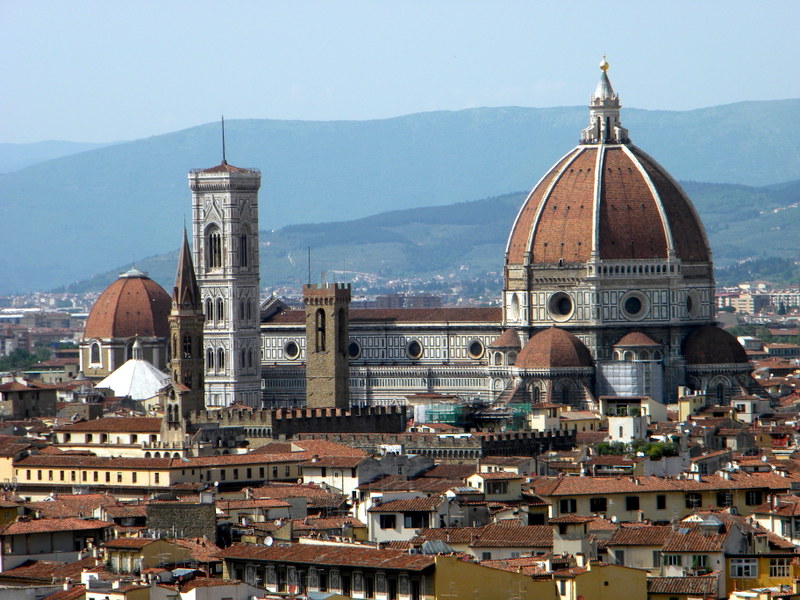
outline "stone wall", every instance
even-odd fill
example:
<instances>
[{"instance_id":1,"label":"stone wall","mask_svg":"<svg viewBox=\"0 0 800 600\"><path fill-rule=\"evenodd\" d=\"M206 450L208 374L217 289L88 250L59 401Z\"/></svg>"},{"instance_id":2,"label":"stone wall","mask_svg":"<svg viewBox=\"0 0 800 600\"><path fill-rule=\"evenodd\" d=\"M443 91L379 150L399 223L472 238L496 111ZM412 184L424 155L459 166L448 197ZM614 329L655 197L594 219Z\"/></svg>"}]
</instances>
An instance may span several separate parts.
<instances>
[{"instance_id":1,"label":"stone wall","mask_svg":"<svg viewBox=\"0 0 800 600\"><path fill-rule=\"evenodd\" d=\"M217 537L217 530L215 506L213 503L191 504L180 502L158 502L148 504L146 508L147 527L154 530L157 536L178 537L204 537L209 540L216 543Z\"/></svg>"}]
</instances>

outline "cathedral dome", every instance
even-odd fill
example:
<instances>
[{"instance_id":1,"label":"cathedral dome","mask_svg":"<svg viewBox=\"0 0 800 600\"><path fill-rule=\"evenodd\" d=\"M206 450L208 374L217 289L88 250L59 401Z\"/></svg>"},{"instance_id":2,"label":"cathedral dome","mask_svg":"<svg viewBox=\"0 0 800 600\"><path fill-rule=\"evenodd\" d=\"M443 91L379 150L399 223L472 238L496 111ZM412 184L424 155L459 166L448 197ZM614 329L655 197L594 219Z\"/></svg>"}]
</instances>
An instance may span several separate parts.
<instances>
[{"instance_id":1,"label":"cathedral dome","mask_svg":"<svg viewBox=\"0 0 800 600\"><path fill-rule=\"evenodd\" d=\"M683 354L687 364L691 365L708 364L724 364L749 363L748 358L745 351L736 338L726 331L714 325L703 325L694 330L683 342Z\"/></svg>"},{"instance_id":2,"label":"cathedral dome","mask_svg":"<svg viewBox=\"0 0 800 600\"><path fill-rule=\"evenodd\" d=\"M167 293L144 273L134 268L123 274L103 291L93 306L86 323L84 331L84 339L96 338L103 339L109 338L150 337L167 337L169 331L167 318L171 308L171 299Z\"/></svg>"},{"instance_id":3,"label":"cathedral dome","mask_svg":"<svg viewBox=\"0 0 800 600\"><path fill-rule=\"evenodd\" d=\"M543 369L592 367L593 363L590 352L582 342L577 337L563 329L551 327L536 334L530 338L518 355L514 366L524 369Z\"/></svg>"},{"instance_id":4,"label":"cathedral dome","mask_svg":"<svg viewBox=\"0 0 800 600\"><path fill-rule=\"evenodd\" d=\"M558 161L533 188L519 212L511 230L506 249L506 265L584 263L592 260L678 260L691 263L711 263L709 247L703 226L691 202L678 184L655 160L629 142L627 132L619 123L619 100L607 77L605 64L600 82L590 100L590 126L582 132L581 143Z\"/></svg>"}]
</instances>

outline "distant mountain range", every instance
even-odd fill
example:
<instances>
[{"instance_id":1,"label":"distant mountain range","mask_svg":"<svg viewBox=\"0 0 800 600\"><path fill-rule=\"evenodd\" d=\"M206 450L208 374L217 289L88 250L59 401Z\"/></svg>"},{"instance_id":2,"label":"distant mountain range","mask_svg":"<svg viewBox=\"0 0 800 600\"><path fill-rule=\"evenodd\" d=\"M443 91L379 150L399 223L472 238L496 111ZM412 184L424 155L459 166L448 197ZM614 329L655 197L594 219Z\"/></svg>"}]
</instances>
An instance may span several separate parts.
<instances>
[{"instance_id":1,"label":"distant mountain range","mask_svg":"<svg viewBox=\"0 0 800 600\"><path fill-rule=\"evenodd\" d=\"M442 206L399 210L350 221L321 224L292 225L277 230L261 231L261 282L263 287L295 286L298 290L307 279L307 248L312 247L312 280L318 280L321 271L328 273L328 280L351 280L356 273L371 273L387 278L431 278L438 275L447 278L452 274L462 279L502 272L505 245L511 226L526 193L517 192L482 200ZM741 185L684 183L684 188L693 198L701 217L705 220L718 266L732 263L748 256L783 256L796 259L800 229L800 180L789 184L756 188ZM175 274L177 251L138 261L136 267L146 271L166 289L171 290ZM130 265L126 265L69 287L74 291L101 290ZM765 248L764 240L769 240L769 249Z\"/></svg>"},{"instance_id":2,"label":"distant mountain range","mask_svg":"<svg viewBox=\"0 0 800 600\"><path fill-rule=\"evenodd\" d=\"M44 141L34 143L20 144L0 143L0 173L7 173L21 169L27 166L58 158L112 145L111 143L86 143L63 141Z\"/></svg>"},{"instance_id":3,"label":"distant mountain range","mask_svg":"<svg viewBox=\"0 0 800 600\"><path fill-rule=\"evenodd\" d=\"M366 218L392 210L439 206L529 189L562 154L573 146L588 116L585 107L543 109L498 108L416 114L392 119L357 122L318 122L246 120L226 122L229 163L263 170L259 225L271 232L261 239L295 235L298 248L306 244L299 237L328 235L312 226L279 229L292 224L355 220L355 225L331 225L328 230L355 243L368 227L357 229L360 218L376 224L384 217ZM188 170L220 162L219 125L209 124L182 131L63 156L0 175L5 251L0 254L0 293L51 288L84 279L147 256L161 256L179 244L183 219L190 216L190 196L185 179ZM709 230L728 227L733 233L714 246L716 259L734 260L754 253L773 253L773 246L789 237L773 227L793 227L785 216L756 218L759 227L745 226L731 217L766 207L757 195L772 199L784 194L788 206L793 186L780 183L800 178L800 100L743 103L684 112L624 110L623 120L634 142L656 158L678 179L732 184L706 189L715 199L707 209ZM463 261L483 261L485 244L492 244L484 223L471 238L458 237ZM393 233L409 240L422 234L447 239L447 233L419 230L411 221ZM416 242L379 240L401 257ZM497 269L503 260L492 252L486 255ZM496 225L501 238L507 233L509 222ZM396 259L391 254L381 258L388 266ZM778 183L777 188L746 188ZM704 187L687 186L691 195ZM358 260L347 259L348 269Z\"/></svg>"}]
</instances>

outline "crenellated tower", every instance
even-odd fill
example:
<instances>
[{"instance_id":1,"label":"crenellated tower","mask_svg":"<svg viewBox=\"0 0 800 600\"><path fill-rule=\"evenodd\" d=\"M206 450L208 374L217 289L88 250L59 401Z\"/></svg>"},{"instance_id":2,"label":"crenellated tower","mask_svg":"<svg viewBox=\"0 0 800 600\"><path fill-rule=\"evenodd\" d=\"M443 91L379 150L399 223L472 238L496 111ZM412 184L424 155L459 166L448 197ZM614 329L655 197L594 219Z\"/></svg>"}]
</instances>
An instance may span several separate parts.
<instances>
[{"instance_id":1,"label":"crenellated tower","mask_svg":"<svg viewBox=\"0 0 800 600\"><path fill-rule=\"evenodd\" d=\"M349 359L348 355L349 333L349 306L351 299L351 284L324 284L322 285L305 285L303 289L303 297L305 308L306 334L306 403L309 408L349 408Z\"/></svg>"},{"instance_id":2,"label":"crenellated tower","mask_svg":"<svg viewBox=\"0 0 800 600\"><path fill-rule=\"evenodd\" d=\"M225 159L216 167L189 172L189 185L192 192L194 259L204 313L205 403L207 407L229 406L236 401L252 407L260 405L259 287L258 201L261 175L257 169L244 169L229 165Z\"/></svg>"}]
</instances>

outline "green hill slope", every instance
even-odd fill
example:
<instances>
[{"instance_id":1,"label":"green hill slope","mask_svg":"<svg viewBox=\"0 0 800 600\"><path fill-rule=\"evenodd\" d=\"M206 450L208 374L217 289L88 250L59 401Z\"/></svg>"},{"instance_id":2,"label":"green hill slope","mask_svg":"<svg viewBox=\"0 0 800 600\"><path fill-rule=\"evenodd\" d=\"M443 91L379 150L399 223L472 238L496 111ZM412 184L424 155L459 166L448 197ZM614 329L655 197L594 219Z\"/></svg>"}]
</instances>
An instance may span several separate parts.
<instances>
[{"instance_id":1,"label":"green hill slope","mask_svg":"<svg viewBox=\"0 0 800 600\"><path fill-rule=\"evenodd\" d=\"M263 287L292 286L296 289L307 280L307 248L312 247L312 279L317 280L323 270L330 279L350 280L357 274L371 274L385 278L430 278L437 276L466 280L474 276L501 272L507 236L526 193L519 192L477 201L388 212L356 220L323 224L292 225L277 230L261 231L261 274ZM780 185L757 188L747 186L688 182L684 184L707 227L717 266L730 266L747 257L780 256L796 259L800 229L800 181ZM177 253L173 252L137 262L137 266L146 271L167 289L172 289ZM127 269L127 265L71 287L75 291L102 289L114 279L117 273Z\"/></svg>"},{"instance_id":2,"label":"green hill slope","mask_svg":"<svg viewBox=\"0 0 800 600\"><path fill-rule=\"evenodd\" d=\"M350 220L395 209L442 205L501 194L511 189L529 189L556 160L573 145L586 121L585 107L545 109L499 108L427 113L382 120L359 122L305 122L254 120L233 121L227 124L230 163L263 170L259 223L264 230L295 223ZM7 253L0 253L0 293L47 288L103 271L119 264L166 252L178 243L182 220L191 212L186 172L219 163L219 125L210 124L166 135L116 145L35 165L0 176ZM800 177L800 104L800 100L744 103L685 112L624 110L624 121L634 141L661 162L678 178L752 185L769 184Z\"/></svg>"}]
</instances>

